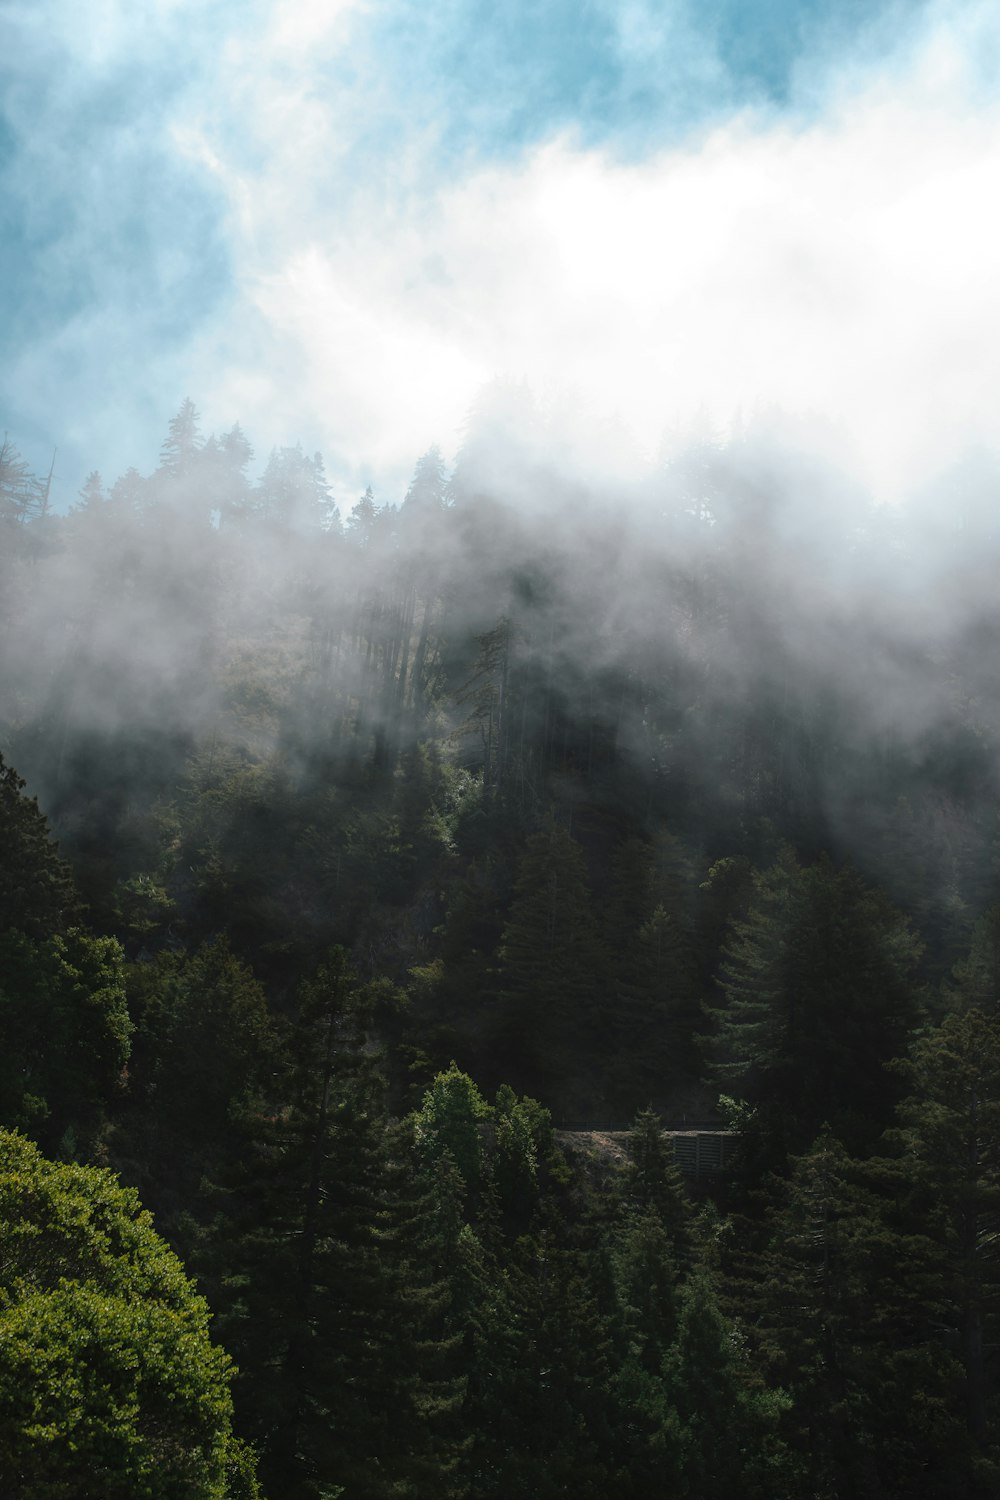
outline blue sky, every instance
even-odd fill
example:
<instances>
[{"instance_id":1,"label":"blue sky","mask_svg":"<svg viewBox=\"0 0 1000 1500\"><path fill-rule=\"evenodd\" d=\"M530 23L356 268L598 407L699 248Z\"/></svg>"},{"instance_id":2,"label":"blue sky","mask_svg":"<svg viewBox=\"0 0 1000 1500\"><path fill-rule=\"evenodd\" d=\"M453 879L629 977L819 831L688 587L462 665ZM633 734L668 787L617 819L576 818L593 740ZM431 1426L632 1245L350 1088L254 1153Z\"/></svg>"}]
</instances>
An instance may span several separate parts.
<instances>
[{"instance_id":1,"label":"blue sky","mask_svg":"<svg viewBox=\"0 0 1000 1500\"><path fill-rule=\"evenodd\" d=\"M655 452L664 429L778 408L848 459L874 488L894 494L965 441L993 441L996 214L999 25L992 4L881 0L435 0L0 0L0 285L0 424L38 468L57 447L58 503L70 504L89 469L151 468L169 418L189 393L212 431L241 420L263 458L274 442L320 448L343 506L371 479L384 499L396 498L418 454L434 441L453 454L475 393L493 377L525 379L551 412L583 412L586 432L626 430L635 453Z\"/></svg>"}]
</instances>

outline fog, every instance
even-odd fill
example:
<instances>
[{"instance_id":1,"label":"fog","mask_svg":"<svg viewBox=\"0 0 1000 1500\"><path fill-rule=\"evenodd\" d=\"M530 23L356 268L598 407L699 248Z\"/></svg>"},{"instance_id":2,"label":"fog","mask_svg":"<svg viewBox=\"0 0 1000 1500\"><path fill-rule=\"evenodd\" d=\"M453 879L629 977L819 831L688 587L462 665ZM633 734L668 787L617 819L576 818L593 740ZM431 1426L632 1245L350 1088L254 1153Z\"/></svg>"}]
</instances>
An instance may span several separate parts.
<instances>
[{"instance_id":1,"label":"fog","mask_svg":"<svg viewBox=\"0 0 1000 1500\"><path fill-rule=\"evenodd\" d=\"M256 464L242 428L205 440L190 402L172 420L159 465L104 486L95 475L68 515L22 516L8 494L4 534L1 746L55 811L73 778L71 756L128 743L139 760L169 743L182 759L217 741L250 761L277 755L302 775L353 757L393 757L412 742L429 740L488 778L501 741L542 803L554 770L587 778L623 756L639 780L666 777L745 816L789 799L816 801L838 839L873 756L922 765L940 741L974 743L978 770L960 796L993 797L1000 730L992 645L997 633L997 461L986 450L971 451L901 507L878 505L858 481L800 443L797 425L763 420L725 436L705 432L620 476L583 464L565 425L520 383L496 383L481 393L452 466L435 449L422 458L406 491L351 500L331 494L320 457L287 445Z\"/></svg>"},{"instance_id":2,"label":"fog","mask_svg":"<svg viewBox=\"0 0 1000 1500\"><path fill-rule=\"evenodd\" d=\"M1000 296L993 231L1000 29L993 8L970 3L856 8L837 27L803 16L763 67L757 33L720 4L706 21L690 7L590 7L568 51L524 11L518 36L479 22L462 0L429 17L398 0L383 7L215 4L200 21L187 0L156 5L149 35L113 0L84 28L55 0L48 14L16 4L4 184L25 231L11 240L13 301L0 399L13 446L0 488L0 748L26 775L63 834L86 829L93 813L80 791L104 767L122 808L171 797L196 764L280 764L303 783L368 765L389 776L409 746L424 743L529 809L611 783L707 852L758 848L760 820L891 877L902 819L929 829L924 865L977 901L958 865L992 839L998 736L995 670ZM52 484L31 485L16 457L43 475L58 448Z\"/></svg>"}]
</instances>

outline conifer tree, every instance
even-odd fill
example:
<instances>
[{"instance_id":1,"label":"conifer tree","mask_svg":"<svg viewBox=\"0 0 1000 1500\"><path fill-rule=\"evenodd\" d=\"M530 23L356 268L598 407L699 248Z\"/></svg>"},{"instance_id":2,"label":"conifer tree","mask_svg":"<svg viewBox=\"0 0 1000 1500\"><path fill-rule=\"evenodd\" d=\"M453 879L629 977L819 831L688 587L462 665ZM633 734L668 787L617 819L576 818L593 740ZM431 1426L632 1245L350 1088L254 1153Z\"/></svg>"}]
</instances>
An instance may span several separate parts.
<instances>
[{"instance_id":1,"label":"conifer tree","mask_svg":"<svg viewBox=\"0 0 1000 1500\"><path fill-rule=\"evenodd\" d=\"M627 1140L628 1162L624 1173L623 1188L626 1200L630 1207L642 1214L651 1212L669 1235L679 1258L683 1261L690 1249L690 1209L683 1181L671 1143L654 1112L646 1109L637 1116Z\"/></svg>"},{"instance_id":2,"label":"conifer tree","mask_svg":"<svg viewBox=\"0 0 1000 1500\"><path fill-rule=\"evenodd\" d=\"M51 936L80 921L81 911L69 868L61 858L36 799L25 796L25 782L0 754L0 926L0 933L15 929L31 938Z\"/></svg>"},{"instance_id":3,"label":"conifer tree","mask_svg":"<svg viewBox=\"0 0 1000 1500\"><path fill-rule=\"evenodd\" d=\"M617 852L606 912L607 941L612 963L614 1002L608 1006L606 1028L611 1056L608 1083L613 1113L633 1110L638 1103L665 1099L672 1086L695 1072L695 1035L701 1023L690 933L674 899L670 910L664 903L662 885L656 875L653 849L639 840L630 839Z\"/></svg>"},{"instance_id":4,"label":"conifer tree","mask_svg":"<svg viewBox=\"0 0 1000 1500\"><path fill-rule=\"evenodd\" d=\"M918 1011L913 976L920 945L906 923L879 892L869 889L849 867L837 871L826 859L803 869L787 850L771 869L756 876L749 915L732 923L721 982L726 1004L711 1011L717 1029L709 1044L715 1079L755 1109L763 1159L780 1164L786 1151L805 1146L825 1119L848 1135L852 1145L872 1145L889 1120L898 1092L884 1065L901 1052Z\"/></svg>"},{"instance_id":5,"label":"conifer tree","mask_svg":"<svg viewBox=\"0 0 1000 1500\"><path fill-rule=\"evenodd\" d=\"M975 1009L947 1017L941 1027L920 1037L913 1048L907 1074L912 1091L900 1106L901 1140L912 1182L913 1210L937 1252L939 1283L943 1306L938 1318L947 1326L946 1346L956 1348L964 1376L963 1408L974 1455L973 1489L985 1495L1000 1479L1000 1423L996 1414L1000 1388L993 1352L1000 1335L1000 1022Z\"/></svg>"},{"instance_id":6,"label":"conifer tree","mask_svg":"<svg viewBox=\"0 0 1000 1500\"><path fill-rule=\"evenodd\" d=\"M955 1007L962 1010L975 1009L988 1016L996 1016L1000 1010L1000 905L993 905L975 922L968 953L953 966L953 985L947 987L949 998Z\"/></svg>"},{"instance_id":7,"label":"conifer tree","mask_svg":"<svg viewBox=\"0 0 1000 1500\"><path fill-rule=\"evenodd\" d=\"M669 1409L663 1443L675 1449L679 1479L675 1492L692 1500L727 1500L736 1493L751 1500L771 1500L794 1495L789 1467L776 1430L784 1402L756 1386L738 1335L721 1311L706 1273L699 1272L689 1280L680 1295L677 1338L664 1361L664 1389Z\"/></svg>"},{"instance_id":8,"label":"conifer tree","mask_svg":"<svg viewBox=\"0 0 1000 1500\"><path fill-rule=\"evenodd\" d=\"M598 1007L605 975L605 961L596 935L585 881L582 849L551 816L541 830L527 840L501 947L503 993L499 1039L511 1078L524 1077L529 1092L551 1099L553 1084L573 1072L579 1075L593 1060L598 1037ZM587 1091L594 1097L596 1079Z\"/></svg>"},{"instance_id":9,"label":"conifer tree","mask_svg":"<svg viewBox=\"0 0 1000 1500\"><path fill-rule=\"evenodd\" d=\"M441 1323L445 1295L434 1270L440 1251L431 1248L432 1205L409 1143L389 1128L377 1058L366 1046L367 1001L341 950L334 950L301 993L298 1014L287 1041L287 1065L275 1114L246 1116L249 1165L226 1193L216 1240L230 1247L220 1281L229 1294L221 1322L244 1373L247 1430L260 1445L266 1486L296 1500L313 1500L340 1486L360 1500L414 1499L426 1492L428 1468L450 1469L451 1416L459 1396L446 1356L450 1333Z\"/></svg>"}]
</instances>

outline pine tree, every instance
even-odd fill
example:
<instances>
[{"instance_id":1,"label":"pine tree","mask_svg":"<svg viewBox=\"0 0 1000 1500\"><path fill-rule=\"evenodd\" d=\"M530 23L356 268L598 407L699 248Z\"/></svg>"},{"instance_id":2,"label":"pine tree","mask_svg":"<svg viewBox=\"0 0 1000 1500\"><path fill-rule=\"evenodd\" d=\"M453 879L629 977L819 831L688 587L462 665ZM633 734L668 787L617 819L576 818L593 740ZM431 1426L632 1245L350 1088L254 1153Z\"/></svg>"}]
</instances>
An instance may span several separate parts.
<instances>
[{"instance_id":1,"label":"pine tree","mask_svg":"<svg viewBox=\"0 0 1000 1500\"><path fill-rule=\"evenodd\" d=\"M227 1191L215 1241L228 1262L218 1278L228 1297L220 1321L243 1372L247 1433L260 1445L266 1487L293 1500L314 1500L340 1487L361 1500L412 1500L426 1492L428 1470L453 1468L452 1417L459 1395L447 1359L449 1332L441 1323L445 1298L429 1248L431 1204L408 1142L389 1128L377 1058L366 1046L367 1001L341 950L335 950L302 992L299 1012L287 1043L287 1066L276 1114L246 1116L248 1166Z\"/></svg>"},{"instance_id":2,"label":"pine tree","mask_svg":"<svg viewBox=\"0 0 1000 1500\"><path fill-rule=\"evenodd\" d=\"M186 477L190 474L197 455L203 446L199 426L199 415L192 400L186 397L168 426L168 434L161 447L160 458L160 470L174 479Z\"/></svg>"},{"instance_id":3,"label":"pine tree","mask_svg":"<svg viewBox=\"0 0 1000 1500\"><path fill-rule=\"evenodd\" d=\"M736 1330L723 1315L708 1277L700 1272L690 1279L680 1294L677 1339L664 1360L663 1377L669 1412L663 1444L676 1449L679 1478L675 1492L692 1500L727 1500L736 1493L751 1500L771 1500L792 1495L792 1474L776 1430L784 1401L757 1386Z\"/></svg>"},{"instance_id":4,"label":"pine tree","mask_svg":"<svg viewBox=\"0 0 1000 1500\"><path fill-rule=\"evenodd\" d=\"M527 840L501 948L503 994L498 1044L502 1047L504 1064L513 1079L523 1078L528 1091L552 1101L554 1089L561 1087L565 1105L568 1076L581 1079L573 1088L585 1098L575 1101L579 1110L585 1102L592 1108L596 1081L584 1082L588 1067L592 1077L597 1072L598 1011L606 965L595 931L585 880L582 849L551 816L541 831Z\"/></svg>"},{"instance_id":5,"label":"pine tree","mask_svg":"<svg viewBox=\"0 0 1000 1500\"><path fill-rule=\"evenodd\" d=\"M758 1148L767 1162L780 1163L785 1152L805 1146L825 1120L847 1135L852 1145L872 1144L889 1120L898 1092L884 1065L902 1051L917 1012L913 973L920 948L909 926L880 893L869 889L849 867L837 871L826 859L802 869L787 850L770 870L756 876L754 895L747 918L733 921L720 979L726 1003L710 1012L717 1027L710 1045L715 1080L757 1111Z\"/></svg>"},{"instance_id":6,"label":"pine tree","mask_svg":"<svg viewBox=\"0 0 1000 1500\"><path fill-rule=\"evenodd\" d=\"M937 1031L928 1032L915 1043L907 1072L912 1091L900 1107L901 1139L913 1188L912 1209L938 1253L946 1342L957 1349L964 1375L964 1414L978 1465L972 1482L976 1493L988 1493L1000 1480L1000 1425L996 1416L1000 1385L992 1352L1000 1338L1000 1023L975 1009L948 1017Z\"/></svg>"},{"instance_id":7,"label":"pine tree","mask_svg":"<svg viewBox=\"0 0 1000 1500\"><path fill-rule=\"evenodd\" d=\"M968 953L953 966L953 985L947 987L948 997L956 1008L965 1011L973 1008L988 1016L996 1016L1000 1011L1000 905L993 905L979 918L973 929Z\"/></svg>"},{"instance_id":8,"label":"pine tree","mask_svg":"<svg viewBox=\"0 0 1000 1500\"><path fill-rule=\"evenodd\" d=\"M60 858L36 799L24 796L25 782L0 754L0 921L0 933L14 929L30 937L45 937L64 932L68 926L79 921L81 913L69 868Z\"/></svg>"},{"instance_id":9,"label":"pine tree","mask_svg":"<svg viewBox=\"0 0 1000 1500\"><path fill-rule=\"evenodd\" d=\"M640 1213L652 1212L670 1237L676 1254L683 1263L690 1251L690 1210L687 1196L671 1143L652 1110L645 1110L638 1115L628 1136L627 1147L629 1161L624 1171L623 1188L626 1202Z\"/></svg>"},{"instance_id":10,"label":"pine tree","mask_svg":"<svg viewBox=\"0 0 1000 1500\"><path fill-rule=\"evenodd\" d=\"M960 1416L956 1410L957 1362L939 1336L946 1305L940 1257L912 1203L913 1178L905 1158L873 1158L865 1163L851 1158L827 1129L795 1163L789 1181L778 1189L768 1218L769 1248L750 1263L747 1312L772 1379L786 1389L793 1403L786 1422L787 1432L818 1494L854 1493L906 1497L947 1497L967 1468Z\"/></svg>"},{"instance_id":11,"label":"pine tree","mask_svg":"<svg viewBox=\"0 0 1000 1500\"><path fill-rule=\"evenodd\" d=\"M664 903L663 883L657 879L652 847L632 838L616 852L613 879L605 914L608 947L612 962L614 1001L609 1007L606 1025L609 1052L608 1087L613 1113L630 1112L646 1101L663 1101L678 1083L696 1072L694 1038L701 1021L690 934L674 889L670 911Z\"/></svg>"}]
</instances>

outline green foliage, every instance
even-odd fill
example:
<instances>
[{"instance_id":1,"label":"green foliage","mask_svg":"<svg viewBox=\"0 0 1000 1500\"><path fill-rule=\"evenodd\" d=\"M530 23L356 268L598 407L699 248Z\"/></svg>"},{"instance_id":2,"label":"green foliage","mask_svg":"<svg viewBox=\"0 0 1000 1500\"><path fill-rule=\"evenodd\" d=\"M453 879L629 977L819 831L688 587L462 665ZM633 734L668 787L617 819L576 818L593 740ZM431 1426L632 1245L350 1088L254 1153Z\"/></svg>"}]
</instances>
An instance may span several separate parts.
<instances>
[{"instance_id":1,"label":"green foliage","mask_svg":"<svg viewBox=\"0 0 1000 1500\"><path fill-rule=\"evenodd\" d=\"M701 1273L690 1280L680 1294L677 1338L664 1359L664 1387L669 1406L668 1430L678 1452L679 1483L677 1492L694 1500L725 1500L734 1493L766 1500L789 1493L786 1458L777 1436L778 1421L787 1403L779 1393L762 1391L756 1387L737 1331L722 1313L709 1280Z\"/></svg>"},{"instance_id":2,"label":"green foliage","mask_svg":"<svg viewBox=\"0 0 1000 1500\"><path fill-rule=\"evenodd\" d=\"M36 801L24 796L25 781L0 757L0 933L13 929L33 938L42 938L59 933L79 918L79 908L68 867L59 857Z\"/></svg>"},{"instance_id":3,"label":"green foliage","mask_svg":"<svg viewBox=\"0 0 1000 1500\"><path fill-rule=\"evenodd\" d=\"M829 1131L823 1131L807 1152L795 1161L789 1181L781 1187L769 1224L770 1244L756 1265L755 1318L766 1359L793 1401L787 1429L803 1456L817 1494L882 1490L900 1496L944 1494L964 1465L961 1427L954 1409L957 1367L951 1350L937 1342L943 1307L934 1247L902 1209L906 1182L885 1163L862 1164L852 1159Z\"/></svg>"},{"instance_id":4,"label":"green foliage","mask_svg":"<svg viewBox=\"0 0 1000 1500\"><path fill-rule=\"evenodd\" d=\"M39 939L11 930L0 936L0 1018L6 1043L0 1064L0 1119L36 1134L52 1150L69 1130L88 1135L96 1130L128 1058L133 1027L127 1010L122 950L114 939L92 938L78 929Z\"/></svg>"},{"instance_id":5,"label":"green foliage","mask_svg":"<svg viewBox=\"0 0 1000 1500\"><path fill-rule=\"evenodd\" d=\"M156 1235L136 1196L103 1170L50 1163L24 1137L0 1131L0 1343L5 1351L0 1372L0 1481L5 1495L25 1500L68 1500L80 1494L81 1483L111 1500L192 1500L255 1495L252 1459L232 1447L230 1383L232 1367L228 1357L208 1340L209 1313L173 1254ZM231 1489L228 1475L239 1475L242 1488Z\"/></svg>"},{"instance_id":6,"label":"green foliage","mask_svg":"<svg viewBox=\"0 0 1000 1500\"><path fill-rule=\"evenodd\" d=\"M771 869L756 876L748 916L732 921L721 981L726 1004L711 1011L717 1029L710 1043L715 1079L757 1108L758 1148L767 1162L780 1163L784 1151L804 1145L826 1119L859 1144L872 1143L891 1116L894 1094L884 1066L904 1048L908 1030L918 1015L913 976L920 949L912 930L881 894L868 888L850 868L838 870L825 860L803 869L787 850Z\"/></svg>"},{"instance_id":7,"label":"green foliage","mask_svg":"<svg viewBox=\"0 0 1000 1500\"><path fill-rule=\"evenodd\" d=\"M260 1090L273 1071L274 1033L262 986L222 939L203 945L192 954L172 950L131 966L127 975L130 1004L137 1030L119 1122L117 1149L131 1176L187 1260L196 1253L196 1226L205 1224L211 1213L211 1186L232 1170L245 1148L243 1115L257 1104Z\"/></svg>"},{"instance_id":8,"label":"green foliage","mask_svg":"<svg viewBox=\"0 0 1000 1500\"><path fill-rule=\"evenodd\" d=\"M252 1377L243 1390L245 1426L261 1449L262 1473L273 1492L306 1500L343 1490L361 1500L415 1497L424 1492L429 1471L446 1472L450 1459L450 1416L457 1398L447 1362L449 1334L442 1322L443 1297L434 1268L448 1258L415 1150L406 1133L392 1128L386 1114L383 1079L365 1038L372 998L353 973L343 951L335 949L300 991L297 1013L285 1041L283 1065L269 1112L245 1113L243 1159L227 1175L213 1242L224 1249L223 1266L211 1266L227 1340Z\"/></svg>"},{"instance_id":9,"label":"green foliage","mask_svg":"<svg viewBox=\"0 0 1000 1500\"><path fill-rule=\"evenodd\" d=\"M499 1042L505 1062L510 1058L511 1077L525 1079L535 1093L551 1093L555 1079L566 1080L571 1071L579 1076L581 1056L594 1059L594 1041L598 1026L597 1007L607 963L596 933L586 885L582 848L551 816L540 831L527 839L501 947L503 1004ZM596 1085L584 1083L577 1090L593 1099Z\"/></svg>"},{"instance_id":10,"label":"green foliage","mask_svg":"<svg viewBox=\"0 0 1000 1500\"><path fill-rule=\"evenodd\" d=\"M912 1091L901 1105L899 1139L910 1179L913 1206L937 1256L938 1319L950 1330L949 1345L957 1350L964 1372L966 1425L977 1450L981 1486L1000 1476L995 1447L1000 1431L1000 1386L990 1351L1000 1336L1000 1246L996 1229L1000 1218L1000 1024L995 1016L973 1010L946 1018L940 1029L928 1032L916 1040L906 1072Z\"/></svg>"},{"instance_id":11,"label":"green foliage","mask_svg":"<svg viewBox=\"0 0 1000 1500\"><path fill-rule=\"evenodd\" d=\"M682 1177L677 1166L672 1145L662 1128L656 1115L649 1109L638 1114L628 1137L627 1147L629 1161L624 1174L624 1191L629 1204L640 1212L652 1212L667 1231L679 1252L687 1243L690 1214Z\"/></svg>"},{"instance_id":12,"label":"green foliage","mask_svg":"<svg viewBox=\"0 0 1000 1500\"><path fill-rule=\"evenodd\" d=\"M459 1170L469 1192L475 1193L481 1184L483 1148L481 1125L492 1113L472 1079L453 1062L446 1072L438 1075L424 1097L422 1106L414 1120L418 1146L430 1161L439 1160L447 1151Z\"/></svg>"},{"instance_id":13,"label":"green foliage","mask_svg":"<svg viewBox=\"0 0 1000 1500\"><path fill-rule=\"evenodd\" d=\"M985 1015L995 1016L1000 1010L1000 905L992 905L977 921L974 926L968 953L953 966L954 985L949 988L952 1004L963 1010L975 1008Z\"/></svg>"},{"instance_id":14,"label":"green foliage","mask_svg":"<svg viewBox=\"0 0 1000 1500\"><path fill-rule=\"evenodd\" d=\"M658 876L653 848L636 839L629 839L616 851L612 884L606 908L607 941L612 963L614 1001L607 1009L608 1048L614 1061L608 1070L608 1091L613 1114L629 1113L642 1104L663 1101L676 1086L695 1071L693 1040L700 1017L691 931L675 880L668 883Z\"/></svg>"}]
</instances>

